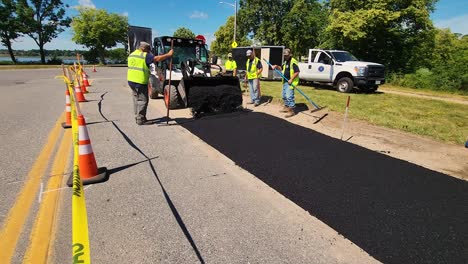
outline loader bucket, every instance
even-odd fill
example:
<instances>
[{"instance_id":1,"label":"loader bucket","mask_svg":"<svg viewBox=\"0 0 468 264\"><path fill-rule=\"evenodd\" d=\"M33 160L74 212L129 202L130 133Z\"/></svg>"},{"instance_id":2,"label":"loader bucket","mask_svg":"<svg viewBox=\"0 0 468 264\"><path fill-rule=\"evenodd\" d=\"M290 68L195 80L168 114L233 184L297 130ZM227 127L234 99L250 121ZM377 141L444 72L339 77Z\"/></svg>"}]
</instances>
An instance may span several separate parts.
<instances>
[{"instance_id":1,"label":"loader bucket","mask_svg":"<svg viewBox=\"0 0 468 264\"><path fill-rule=\"evenodd\" d=\"M192 109L192 113L196 116L202 113L206 113L231 112L237 110L242 104L242 94L238 77L226 76L207 77L203 76L192 76L182 78L178 86L179 94L185 93L186 99L182 98L186 105L188 107Z\"/></svg>"}]
</instances>

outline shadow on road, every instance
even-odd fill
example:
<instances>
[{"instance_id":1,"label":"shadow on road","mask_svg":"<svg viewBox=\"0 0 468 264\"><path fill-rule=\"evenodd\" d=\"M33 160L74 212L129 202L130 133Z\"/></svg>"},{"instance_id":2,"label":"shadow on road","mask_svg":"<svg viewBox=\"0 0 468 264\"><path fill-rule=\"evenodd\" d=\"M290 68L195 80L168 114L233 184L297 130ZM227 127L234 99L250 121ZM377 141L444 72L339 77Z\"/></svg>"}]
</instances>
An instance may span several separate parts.
<instances>
[{"instance_id":1,"label":"shadow on road","mask_svg":"<svg viewBox=\"0 0 468 264\"><path fill-rule=\"evenodd\" d=\"M98 108L99 112L103 119L110 122L123 137L127 142L130 146L140 153L146 160L144 162L148 162L149 166L159 185L162 191L167 203L177 222L197 256L201 264L205 262L203 258L184 222L177 209L171 199L159 177L153 164L152 160L156 158L150 158L125 134L115 122L110 121L106 118L102 112L102 102L107 92L101 95L101 99L98 104ZM114 173L118 170L126 169L121 167L121 168L112 169L112 173ZM126 165L129 167L133 166L142 162Z\"/></svg>"}]
</instances>

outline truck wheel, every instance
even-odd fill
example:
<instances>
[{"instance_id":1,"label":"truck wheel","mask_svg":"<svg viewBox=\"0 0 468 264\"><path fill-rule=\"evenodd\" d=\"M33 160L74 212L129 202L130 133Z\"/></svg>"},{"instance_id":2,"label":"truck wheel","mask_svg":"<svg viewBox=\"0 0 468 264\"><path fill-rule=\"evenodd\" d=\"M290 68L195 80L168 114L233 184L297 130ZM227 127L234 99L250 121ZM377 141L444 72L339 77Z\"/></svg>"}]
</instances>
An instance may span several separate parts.
<instances>
[{"instance_id":1,"label":"truck wheel","mask_svg":"<svg viewBox=\"0 0 468 264\"><path fill-rule=\"evenodd\" d=\"M343 93L348 93L352 91L354 84L352 80L348 77L343 77L339 79L336 85L337 85L336 90Z\"/></svg>"},{"instance_id":2,"label":"truck wheel","mask_svg":"<svg viewBox=\"0 0 468 264\"><path fill-rule=\"evenodd\" d=\"M177 88L173 85L172 84L170 90L168 85L165 85L164 88L164 101L166 105L167 108L168 106L169 98L170 100L170 109L179 109L184 108L182 99L177 90ZM167 97L169 97L168 95L170 91L170 98Z\"/></svg>"}]
</instances>

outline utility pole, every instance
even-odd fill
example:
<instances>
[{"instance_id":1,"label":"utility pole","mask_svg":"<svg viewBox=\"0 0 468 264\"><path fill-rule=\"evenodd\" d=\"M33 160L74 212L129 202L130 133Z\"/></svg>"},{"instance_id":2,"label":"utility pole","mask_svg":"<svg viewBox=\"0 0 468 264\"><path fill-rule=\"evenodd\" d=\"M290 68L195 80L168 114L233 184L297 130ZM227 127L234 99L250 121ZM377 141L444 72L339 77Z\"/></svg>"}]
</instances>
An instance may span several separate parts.
<instances>
[{"instance_id":1,"label":"utility pole","mask_svg":"<svg viewBox=\"0 0 468 264\"><path fill-rule=\"evenodd\" d=\"M233 39L235 43L236 41L236 37L237 21L237 0L235 0L234 3L234 4L226 2L218 2L221 4L226 4L231 6L234 7L235 11L235 15L234 30L234 35Z\"/></svg>"}]
</instances>

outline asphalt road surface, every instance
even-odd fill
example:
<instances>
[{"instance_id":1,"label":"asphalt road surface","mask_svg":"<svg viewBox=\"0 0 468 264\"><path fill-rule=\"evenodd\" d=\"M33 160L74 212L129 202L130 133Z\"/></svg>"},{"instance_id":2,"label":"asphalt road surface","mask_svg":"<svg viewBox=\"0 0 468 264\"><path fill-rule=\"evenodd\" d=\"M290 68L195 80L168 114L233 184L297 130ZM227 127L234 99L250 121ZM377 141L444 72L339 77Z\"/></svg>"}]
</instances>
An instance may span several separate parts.
<instances>
[{"instance_id":1,"label":"asphalt road surface","mask_svg":"<svg viewBox=\"0 0 468 264\"><path fill-rule=\"evenodd\" d=\"M155 122L149 126L136 126L132 111L131 91L126 84L126 68L99 68L96 74L88 70L93 83L85 97L90 101L81 105L98 165L108 167L110 179L104 183L87 186L85 191L92 263L379 263L466 263L467 220L467 184L461 181L345 143L339 142L272 117L256 113L239 113L198 119L180 118L166 126L163 118L165 111L161 100L151 100L147 118ZM3 263L72 263L71 189L64 186L71 170L70 163L72 156L70 131L61 128L65 103L63 82L53 78L62 72L58 69L0 71L0 122L2 164L0 174L0 218L2 225L0 232L0 257ZM183 117L185 112L180 111L173 114Z\"/></svg>"}]
</instances>

